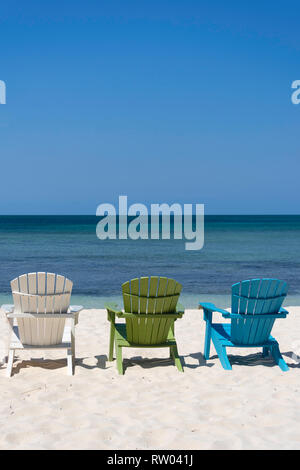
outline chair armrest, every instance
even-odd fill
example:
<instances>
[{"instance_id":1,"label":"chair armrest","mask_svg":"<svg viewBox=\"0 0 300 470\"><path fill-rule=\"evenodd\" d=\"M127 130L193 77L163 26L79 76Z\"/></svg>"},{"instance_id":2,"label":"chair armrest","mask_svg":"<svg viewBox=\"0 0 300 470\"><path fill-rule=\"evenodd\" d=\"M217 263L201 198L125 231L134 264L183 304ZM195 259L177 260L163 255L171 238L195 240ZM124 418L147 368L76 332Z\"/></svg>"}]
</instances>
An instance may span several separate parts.
<instances>
[{"instance_id":1,"label":"chair armrest","mask_svg":"<svg viewBox=\"0 0 300 470\"><path fill-rule=\"evenodd\" d=\"M21 318L26 319L58 319L69 318L74 319L76 314L70 313L40 313L17 312L12 312L14 313L7 313L6 315L8 319Z\"/></svg>"},{"instance_id":2,"label":"chair armrest","mask_svg":"<svg viewBox=\"0 0 300 470\"><path fill-rule=\"evenodd\" d=\"M116 303L107 303L106 302L105 307L107 311L107 318L109 322L115 323L115 316L117 315L119 317L123 315L123 311L120 309Z\"/></svg>"},{"instance_id":3,"label":"chair armrest","mask_svg":"<svg viewBox=\"0 0 300 470\"><path fill-rule=\"evenodd\" d=\"M185 310L184 306L182 304L178 303L177 304L176 309L176 313L180 313L184 314Z\"/></svg>"},{"instance_id":4,"label":"chair armrest","mask_svg":"<svg viewBox=\"0 0 300 470\"><path fill-rule=\"evenodd\" d=\"M75 324L76 326L79 320L79 314L82 309L83 311L83 306L77 305L71 306L70 304L68 311L68 312L73 314L75 318Z\"/></svg>"},{"instance_id":5,"label":"chair armrest","mask_svg":"<svg viewBox=\"0 0 300 470\"><path fill-rule=\"evenodd\" d=\"M251 314L243 314L231 313L227 312L227 316L223 315L225 318L238 319L248 320L252 319L257 320L264 318L269 318L267 319L275 318L273 319L285 318L289 313L287 310L282 307L281 307L278 312L279 313L271 313Z\"/></svg>"},{"instance_id":6,"label":"chair armrest","mask_svg":"<svg viewBox=\"0 0 300 470\"><path fill-rule=\"evenodd\" d=\"M225 318L230 319L237 318L249 320L255 318L253 319L258 319L263 317L266 318L285 318L288 313L289 313L286 309L282 308L280 309L278 313L270 314L259 314L251 315L243 314L231 313L225 310L217 308L214 304L210 303L201 303L203 302L199 303L199 309L203 308L203 310L211 313L216 312L221 313L224 319Z\"/></svg>"},{"instance_id":7,"label":"chair armrest","mask_svg":"<svg viewBox=\"0 0 300 470\"><path fill-rule=\"evenodd\" d=\"M269 313L253 314L241 314L231 313L227 312L228 314L226 318L225 315L223 315L225 318L236 319L249 320L253 321L254 320L268 319L275 318L273 319L286 318L287 313L277 312L279 313L275 313L267 314Z\"/></svg>"},{"instance_id":8,"label":"chair armrest","mask_svg":"<svg viewBox=\"0 0 300 470\"><path fill-rule=\"evenodd\" d=\"M231 313L223 309L221 309L217 307L212 303L206 303L200 302L198 308L201 309L201 308L205 311L212 312L210 313L216 312L221 313L224 318L229 318L230 314Z\"/></svg>"},{"instance_id":9,"label":"chair armrest","mask_svg":"<svg viewBox=\"0 0 300 470\"><path fill-rule=\"evenodd\" d=\"M76 306L78 305L71 306L70 304L69 309L69 313L79 313L82 309L83 311L83 306Z\"/></svg>"},{"instance_id":10,"label":"chair armrest","mask_svg":"<svg viewBox=\"0 0 300 470\"><path fill-rule=\"evenodd\" d=\"M55 319L53 318L61 319L66 318L75 319L75 326L78 322L79 312L84 308L81 306L70 306L67 313L38 313L18 312L14 312L14 306L7 305L2 307L5 312L8 319L21 318L35 319L42 318L50 318Z\"/></svg>"},{"instance_id":11,"label":"chair armrest","mask_svg":"<svg viewBox=\"0 0 300 470\"><path fill-rule=\"evenodd\" d=\"M105 306L106 309L112 313L116 314L117 315L122 314L123 312L116 303L106 303Z\"/></svg>"},{"instance_id":12,"label":"chair armrest","mask_svg":"<svg viewBox=\"0 0 300 470\"><path fill-rule=\"evenodd\" d=\"M14 311L14 305L12 304L3 304L1 307L1 308L4 312L6 314L13 313Z\"/></svg>"},{"instance_id":13,"label":"chair armrest","mask_svg":"<svg viewBox=\"0 0 300 470\"><path fill-rule=\"evenodd\" d=\"M289 310L288 312L285 308L281 307L278 313L281 314L289 315L287 314L289 314Z\"/></svg>"},{"instance_id":14,"label":"chair armrest","mask_svg":"<svg viewBox=\"0 0 300 470\"><path fill-rule=\"evenodd\" d=\"M146 314L122 312L118 314L118 318L122 318L147 319L168 319L172 318L176 319L178 318L182 318L183 314L183 313L180 312L176 313L170 313Z\"/></svg>"}]
</instances>

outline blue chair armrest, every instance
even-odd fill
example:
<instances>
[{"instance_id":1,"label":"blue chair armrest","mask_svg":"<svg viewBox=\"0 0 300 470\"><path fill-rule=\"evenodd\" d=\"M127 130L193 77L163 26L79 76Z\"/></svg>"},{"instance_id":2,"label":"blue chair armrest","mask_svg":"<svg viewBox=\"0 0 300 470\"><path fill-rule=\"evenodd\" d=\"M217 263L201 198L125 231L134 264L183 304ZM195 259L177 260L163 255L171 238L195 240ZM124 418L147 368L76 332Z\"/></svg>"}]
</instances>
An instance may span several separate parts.
<instances>
[{"instance_id":1,"label":"blue chair armrest","mask_svg":"<svg viewBox=\"0 0 300 470\"><path fill-rule=\"evenodd\" d=\"M235 319L252 320L269 319L273 318L275 319L282 318L286 318L287 313L279 311L278 313L274 313L268 314L269 313L253 314L239 314L226 312L228 313L227 317L223 316L226 318Z\"/></svg>"},{"instance_id":2,"label":"blue chair armrest","mask_svg":"<svg viewBox=\"0 0 300 470\"><path fill-rule=\"evenodd\" d=\"M289 313L285 308L281 307L278 313L281 314L283 314L288 315Z\"/></svg>"},{"instance_id":3,"label":"blue chair armrest","mask_svg":"<svg viewBox=\"0 0 300 470\"><path fill-rule=\"evenodd\" d=\"M206 303L200 302L199 304L199 308L212 313L215 312L221 313L224 318L229 318L230 314L231 313L223 309L221 309L217 307L212 303Z\"/></svg>"}]
</instances>

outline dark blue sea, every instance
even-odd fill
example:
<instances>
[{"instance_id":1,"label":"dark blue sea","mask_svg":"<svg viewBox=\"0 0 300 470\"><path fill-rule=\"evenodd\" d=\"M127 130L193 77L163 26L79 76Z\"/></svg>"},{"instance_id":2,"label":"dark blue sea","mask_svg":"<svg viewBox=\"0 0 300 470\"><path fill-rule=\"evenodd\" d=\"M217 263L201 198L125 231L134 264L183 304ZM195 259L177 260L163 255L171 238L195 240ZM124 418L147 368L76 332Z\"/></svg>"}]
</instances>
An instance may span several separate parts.
<instances>
[{"instance_id":1,"label":"dark blue sea","mask_svg":"<svg viewBox=\"0 0 300 470\"><path fill-rule=\"evenodd\" d=\"M187 307L196 307L199 300L216 301L223 306L228 306L231 284L244 279L263 277L279 278L287 281L290 287L286 305L298 305L300 300L300 216L205 216L205 240L203 249L199 251L185 251L184 240L110 240L100 241L96 235L97 216L78 216L0 216L0 303L11 303L10 288L10 280L23 273L38 271L54 272L67 276L74 282L72 302L95 308L103 307L105 301L113 299L120 301L120 289L123 282L135 277L153 275L167 276L175 279L184 285L181 302Z\"/></svg>"}]
</instances>

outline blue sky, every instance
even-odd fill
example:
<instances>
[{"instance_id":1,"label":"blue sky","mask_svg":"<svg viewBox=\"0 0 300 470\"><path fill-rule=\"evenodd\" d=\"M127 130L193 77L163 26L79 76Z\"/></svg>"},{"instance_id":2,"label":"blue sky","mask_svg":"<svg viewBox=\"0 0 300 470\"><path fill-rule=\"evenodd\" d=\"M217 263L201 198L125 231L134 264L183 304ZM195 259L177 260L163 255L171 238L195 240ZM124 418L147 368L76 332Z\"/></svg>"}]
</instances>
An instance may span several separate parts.
<instances>
[{"instance_id":1,"label":"blue sky","mask_svg":"<svg viewBox=\"0 0 300 470\"><path fill-rule=\"evenodd\" d=\"M300 4L295 1L165 1L46 1L3 1L0 8L0 32L1 48L0 77L7 85L7 105L0 105L0 147L1 163L0 214L94 214L99 203L116 202L119 194L128 194L128 202L155 203L161 202L204 203L207 214L268 213L299 213L300 141L300 107L291 103L291 83L300 78Z\"/></svg>"}]
</instances>

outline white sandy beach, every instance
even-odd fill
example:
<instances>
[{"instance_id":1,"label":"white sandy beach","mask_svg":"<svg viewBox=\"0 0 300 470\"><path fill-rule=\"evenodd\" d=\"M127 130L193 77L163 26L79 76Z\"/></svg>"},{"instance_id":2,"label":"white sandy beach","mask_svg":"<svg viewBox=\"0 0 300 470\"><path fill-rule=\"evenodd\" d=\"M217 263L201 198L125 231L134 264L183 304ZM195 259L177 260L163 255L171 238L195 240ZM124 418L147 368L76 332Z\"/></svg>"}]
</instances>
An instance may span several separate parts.
<instances>
[{"instance_id":1,"label":"white sandy beach","mask_svg":"<svg viewBox=\"0 0 300 470\"><path fill-rule=\"evenodd\" d=\"M107 362L109 327L104 310L86 310L81 313L76 332L76 360L75 376L67 376L66 359L61 356L61 352L45 352L47 361L38 360L44 352L23 352L17 355L12 379L6 378L4 365L0 369L0 449L255 449L300 449L300 367L291 352L300 353L300 307L290 307L287 319L276 321L272 333L278 340L285 359L290 367L290 372L283 373L271 358L262 359L259 349L233 349L230 358L233 368L232 372L223 370L212 346L210 359L206 364L202 356L205 327L202 311L188 310L183 319L176 321L176 334L180 354L185 360L185 372L181 374L167 358L168 352L162 349L124 349L126 371L124 376L118 375L115 362ZM3 312L0 323L2 333L0 338L1 348L5 344L7 327Z\"/></svg>"}]
</instances>

